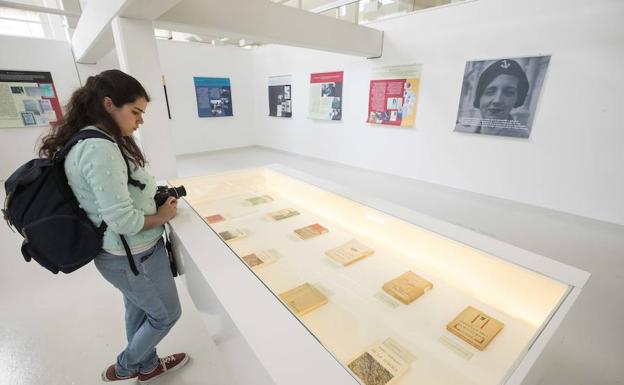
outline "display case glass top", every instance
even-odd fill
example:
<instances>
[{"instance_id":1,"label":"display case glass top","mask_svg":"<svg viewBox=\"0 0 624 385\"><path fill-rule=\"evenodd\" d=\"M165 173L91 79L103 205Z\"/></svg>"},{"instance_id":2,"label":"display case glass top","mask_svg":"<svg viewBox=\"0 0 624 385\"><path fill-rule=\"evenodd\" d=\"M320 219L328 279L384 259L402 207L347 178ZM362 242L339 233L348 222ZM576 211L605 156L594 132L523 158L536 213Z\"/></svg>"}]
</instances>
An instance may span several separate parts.
<instances>
[{"instance_id":1,"label":"display case glass top","mask_svg":"<svg viewBox=\"0 0 624 385\"><path fill-rule=\"evenodd\" d=\"M570 292L573 285L550 271L548 259L532 254L526 264L522 262L523 254L512 247L487 247L500 241L483 242L484 236L464 229L461 237L455 237L454 227L435 226L435 220L385 202L362 195L279 166L272 166L169 181L173 186L184 185L188 195L184 198L206 224L206 231L216 233L240 260L241 268L248 268L264 285L355 379L366 385L411 384L496 385L506 382Z\"/></svg>"}]
</instances>

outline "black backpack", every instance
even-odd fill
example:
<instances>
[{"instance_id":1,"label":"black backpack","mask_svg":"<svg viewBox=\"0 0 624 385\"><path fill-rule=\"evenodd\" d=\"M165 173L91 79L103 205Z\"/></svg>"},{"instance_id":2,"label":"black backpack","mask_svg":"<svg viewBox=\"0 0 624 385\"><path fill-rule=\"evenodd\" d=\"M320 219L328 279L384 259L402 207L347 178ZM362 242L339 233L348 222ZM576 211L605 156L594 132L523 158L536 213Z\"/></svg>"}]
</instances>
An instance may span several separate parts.
<instances>
[{"instance_id":1,"label":"black backpack","mask_svg":"<svg viewBox=\"0 0 624 385\"><path fill-rule=\"evenodd\" d=\"M70 187L64 169L64 160L71 149L78 141L91 138L112 139L99 131L88 129L76 133L52 159L44 158L34 159L19 167L5 182L6 197L3 211L4 217L10 227L14 227L24 238L21 251L26 261L33 259L54 274L59 272L70 273L85 265L95 258L102 250L103 236L107 226L104 221L99 228L93 224L79 204ZM125 238L121 237L133 274L139 275ZM143 189L144 185L130 178L129 165L127 161L129 183Z\"/></svg>"}]
</instances>

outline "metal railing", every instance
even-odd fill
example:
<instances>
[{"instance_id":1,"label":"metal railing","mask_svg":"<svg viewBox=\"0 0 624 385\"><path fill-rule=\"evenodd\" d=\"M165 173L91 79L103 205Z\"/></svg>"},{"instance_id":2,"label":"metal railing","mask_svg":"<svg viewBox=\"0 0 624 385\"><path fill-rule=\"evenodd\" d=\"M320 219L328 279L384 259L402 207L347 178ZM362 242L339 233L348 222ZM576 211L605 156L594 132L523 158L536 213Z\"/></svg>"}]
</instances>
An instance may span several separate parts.
<instances>
[{"instance_id":1,"label":"metal railing","mask_svg":"<svg viewBox=\"0 0 624 385\"><path fill-rule=\"evenodd\" d=\"M300 9L338 19L359 24L364 24L429 8L441 6L463 1L465 0L333 0L273 0L275 3Z\"/></svg>"}]
</instances>

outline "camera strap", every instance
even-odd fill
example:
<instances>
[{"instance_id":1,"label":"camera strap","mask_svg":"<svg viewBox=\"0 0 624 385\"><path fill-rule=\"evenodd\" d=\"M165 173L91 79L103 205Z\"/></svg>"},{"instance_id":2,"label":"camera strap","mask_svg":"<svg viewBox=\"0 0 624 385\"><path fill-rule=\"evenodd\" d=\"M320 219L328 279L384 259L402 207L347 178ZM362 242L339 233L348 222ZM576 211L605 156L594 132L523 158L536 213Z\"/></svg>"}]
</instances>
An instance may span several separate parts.
<instances>
[{"instance_id":1,"label":"camera strap","mask_svg":"<svg viewBox=\"0 0 624 385\"><path fill-rule=\"evenodd\" d=\"M165 246L168 256L171 270L173 277L177 277L178 275L178 270L175 257L173 250L171 241L168 232L170 233L172 231L171 226L168 222L165 225L165 229L164 233L165 237ZM169 231L167 231L167 226L169 229Z\"/></svg>"}]
</instances>

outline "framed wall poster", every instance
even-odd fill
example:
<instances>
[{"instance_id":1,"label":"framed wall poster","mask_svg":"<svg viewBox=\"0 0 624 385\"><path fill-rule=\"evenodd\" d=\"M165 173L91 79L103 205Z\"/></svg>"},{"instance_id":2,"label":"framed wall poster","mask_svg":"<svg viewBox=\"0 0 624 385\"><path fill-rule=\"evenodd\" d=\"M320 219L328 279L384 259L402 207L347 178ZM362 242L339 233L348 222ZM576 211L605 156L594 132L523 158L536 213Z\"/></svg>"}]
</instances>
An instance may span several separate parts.
<instances>
[{"instance_id":1,"label":"framed wall poster","mask_svg":"<svg viewBox=\"0 0 624 385\"><path fill-rule=\"evenodd\" d=\"M373 70L370 83L369 96L368 123L391 125L402 127L414 127L416 116L416 110L418 98L419 85L422 65L414 64L415 65L394 66L377 68Z\"/></svg>"},{"instance_id":2,"label":"framed wall poster","mask_svg":"<svg viewBox=\"0 0 624 385\"><path fill-rule=\"evenodd\" d=\"M62 115L62 111L55 88L53 80L50 72L0 70L0 128L14 127L43 126L56 122Z\"/></svg>"},{"instance_id":3,"label":"framed wall poster","mask_svg":"<svg viewBox=\"0 0 624 385\"><path fill-rule=\"evenodd\" d=\"M342 112L342 95L343 71L338 72L318 73L311 74L310 79L309 112L309 117L313 119L332 120L341 120Z\"/></svg>"},{"instance_id":4,"label":"framed wall poster","mask_svg":"<svg viewBox=\"0 0 624 385\"><path fill-rule=\"evenodd\" d=\"M199 117L218 117L233 116L232 98L231 91L230 78L193 77L194 81L197 102L198 114Z\"/></svg>"},{"instance_id":5,"label":"framed wall poster","mask_svg":"<svg viewBox=\"0 0 624 385\"><path fill-rule=\"evenodd\" d=\"M278 117L283 117L288 118L292 117L292 101L291 97L292 91L292 75L284 75L282 76L273 76L269 77L268 82L269 112L269 116Z\"/></svg>"},{"instance_id":6,"label":"framed wall poster","mask_svg":"<svg viewBox=\"0 0 624 385\"><path fill-rule=\"evenodd\" d=\"M530 136L534 117L539 97L551 56L538 56L536 57L508 58L493 60L471 61L466 64L457 119L454 131L480 134L527 138Z\"/></svg>"}]
</instances>

